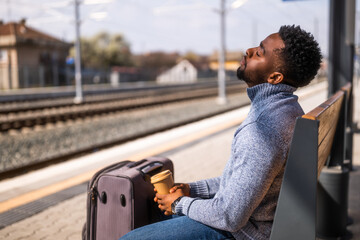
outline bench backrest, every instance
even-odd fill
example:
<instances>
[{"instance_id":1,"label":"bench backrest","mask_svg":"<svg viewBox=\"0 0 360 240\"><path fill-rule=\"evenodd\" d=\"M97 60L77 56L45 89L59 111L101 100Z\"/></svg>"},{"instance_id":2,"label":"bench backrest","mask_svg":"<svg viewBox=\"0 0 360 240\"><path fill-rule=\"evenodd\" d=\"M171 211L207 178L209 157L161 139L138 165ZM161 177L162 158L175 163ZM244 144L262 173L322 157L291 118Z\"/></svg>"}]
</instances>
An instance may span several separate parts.
<instances>
[{"instance_id":1,"label":"bench backrest","mask_svg":"<svg viewBox=\"0 0 360 240\"><path fill-rule=\"evenodd\" d=\"M301 117L297 118L293 136L290 147L277 207L270 239L274 240L291 239L295 240L312 239L316 239L316 201L317 181L324 164L329 161L329 155L332 155L335 147L339 143L333 144L334 136L345 134L345 125L346 105L347 95L352 84L348 84L323 103L311 111ZM339 144L343 144L343 138Z\"/></svg>"},{"instance_id":2,"label":"bench backrest","mask_svg":"<svg viewBox=\"0 0 360 240\"><path fill-rule=\"evenodd\" d=\"M345 94L343 91L339 91L326 101L308 113L301 117L310 120L318 121L318 167L317 176L319 176L324 165L330 154L339 117Z\"/></svg>"}]
</instances>

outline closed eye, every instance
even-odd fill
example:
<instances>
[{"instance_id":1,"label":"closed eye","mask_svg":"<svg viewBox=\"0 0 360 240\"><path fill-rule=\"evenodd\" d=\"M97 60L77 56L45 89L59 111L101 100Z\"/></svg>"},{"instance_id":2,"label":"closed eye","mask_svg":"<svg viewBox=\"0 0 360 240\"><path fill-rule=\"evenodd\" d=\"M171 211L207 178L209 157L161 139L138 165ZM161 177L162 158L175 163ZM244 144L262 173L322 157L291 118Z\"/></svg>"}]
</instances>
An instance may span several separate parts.
<instances>
[{"instance_id":1,"label":"closed eye","mask_svg":"<svg viewBox=\"0 0 360 240\"><path fill-rule=\"evenodd\" d=\"M260 55L258 51L256 51L256 54L259 58L260 56Z\"/></svg>"}]
</instances>

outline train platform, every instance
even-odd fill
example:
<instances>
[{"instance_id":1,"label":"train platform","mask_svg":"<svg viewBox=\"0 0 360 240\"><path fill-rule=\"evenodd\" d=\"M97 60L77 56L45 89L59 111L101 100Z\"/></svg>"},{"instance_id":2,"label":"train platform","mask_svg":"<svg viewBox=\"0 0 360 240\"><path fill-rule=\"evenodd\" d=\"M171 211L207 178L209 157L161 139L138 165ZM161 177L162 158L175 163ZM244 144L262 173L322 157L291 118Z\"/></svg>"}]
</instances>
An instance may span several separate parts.
<instances>
[{"instance_id":1,"label":"train platform","mask_svg":"<svg viewBox=\"0 0 360 240\"><path fill-rule=\"evenodd\" d=\"M174 162L176 182L188 182L220 175L230 154L230 148L233 134L236 128L246 116L250 106L247 106L224 114L123 144L74 159L17 177L0 181L0 239L15 240L25 239L30 240L62 239L66 240L81 239L81 231L86 217L86 190L87 182L98 169L121 160L139 160L145 157L159 155L168 157ZM353 235L346 239L360 239L360 133L354 133L353 159L354 171L350 173L349 206L349 215L354 222L347 228ZM299 90L296 93L305 112L309 111L324 101L327 96L327 86L325 81ZM354 88L355 105L354 110L354 122L360 122L360 86L358 83Z\"/></svg>"}]
</instances>

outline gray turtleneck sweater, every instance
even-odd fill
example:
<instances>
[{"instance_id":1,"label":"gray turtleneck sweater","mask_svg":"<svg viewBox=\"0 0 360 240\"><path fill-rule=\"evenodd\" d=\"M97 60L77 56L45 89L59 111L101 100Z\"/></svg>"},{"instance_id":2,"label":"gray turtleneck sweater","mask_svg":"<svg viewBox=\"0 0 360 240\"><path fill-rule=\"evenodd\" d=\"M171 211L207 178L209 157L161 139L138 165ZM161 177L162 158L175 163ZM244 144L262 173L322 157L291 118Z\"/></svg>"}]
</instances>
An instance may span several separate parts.
<instances>
[{"instance_id":1,"label":"gray turtleneck sweater","mask_svg":"<svg viewBox=\"0 0 360 240\"><path fill-rule=\"evenodd\" d=\"M231 155L224 169L222 176L215 178L190 183L191 190L190 197L183 197L176 207L176 214L186 215L190 218L212 227L230 232L237 239L266 239L270 237L271 229L284 170L284 166L294 127L296 118L304 113L297 100L297 96L292 93L297 89L284 84L273 85L268 83L263 83L247 89L248 95L252 103L250 111L246 119L235 132L231 148Z\"/></svg>"}]
</instances>

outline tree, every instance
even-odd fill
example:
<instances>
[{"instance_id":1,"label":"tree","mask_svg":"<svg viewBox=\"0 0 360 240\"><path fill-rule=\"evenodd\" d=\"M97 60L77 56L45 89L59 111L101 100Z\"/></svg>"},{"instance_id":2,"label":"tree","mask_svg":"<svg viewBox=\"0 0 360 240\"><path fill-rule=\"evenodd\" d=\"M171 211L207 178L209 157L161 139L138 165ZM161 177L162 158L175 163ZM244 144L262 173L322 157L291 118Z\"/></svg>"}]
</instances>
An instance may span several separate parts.
<instances>
[{"instance_id":1,"label":"tree","mask_svg":"<svg viewBox=\"0 0 360 240\"><path fill-rule=\"evenodd\" d=\"M135 62L137 67L143 68L164 69L170 68L171 67L175 65L180 56L178 52L171 53L167 53L159 51L155 52L153 52L145 54L139 55L136 58Z\"/></svg>"},{"instance_id":2,"label":"tree","mask_svg":"<svg viewBox=\"0 0 360 240\"><path fill-rule=\"evenodd\" d=\"M86 68L104 69L108 69L112 66L133 66L132 55L130 49L130 45L125 39L123 35L119 34L110 35L110 34L105 32L101 32L90 38L81 38L81 52L82 66ZM74 57L74 47L69 54Z\"/></svg>"},{"instance_id":3,"label":"tree","mask_svg":"<svg viewBox=\"0 0 360 240\"><path fill-rule=\"evenodd\" d=\"M201 57L199 55L192 51L189 51L185 53L183 57L185 59L189 60L191 62L199 62L199 61Z\"/></svg>"}]
</instances>

